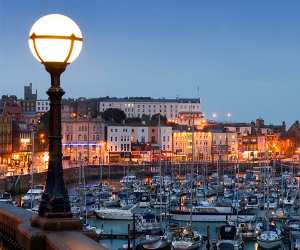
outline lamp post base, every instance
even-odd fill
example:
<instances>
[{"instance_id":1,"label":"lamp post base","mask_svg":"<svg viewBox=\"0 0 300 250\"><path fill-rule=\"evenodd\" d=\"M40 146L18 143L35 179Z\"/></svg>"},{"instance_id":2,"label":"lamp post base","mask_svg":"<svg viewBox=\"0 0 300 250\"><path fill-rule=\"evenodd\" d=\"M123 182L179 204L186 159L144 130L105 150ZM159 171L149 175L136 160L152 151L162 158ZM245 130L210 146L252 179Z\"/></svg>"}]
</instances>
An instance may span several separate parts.
<instances>
[{"instance_id":1,"label":"lamp post base","mask_svg":"<svg viewBox=\"0 0 300 250\"><path fill-rule=\"evenodd\" d=\"M66 215L62 216L59 219L56 213L56 217L42 217L37 215L32 217L31 222L31 226L40 228L40 229L48 231L54 231L73 230L82 230L82 225L80 220L76 218L72 218L72 217L67 218Z\"/></svg>"}]
</instances>

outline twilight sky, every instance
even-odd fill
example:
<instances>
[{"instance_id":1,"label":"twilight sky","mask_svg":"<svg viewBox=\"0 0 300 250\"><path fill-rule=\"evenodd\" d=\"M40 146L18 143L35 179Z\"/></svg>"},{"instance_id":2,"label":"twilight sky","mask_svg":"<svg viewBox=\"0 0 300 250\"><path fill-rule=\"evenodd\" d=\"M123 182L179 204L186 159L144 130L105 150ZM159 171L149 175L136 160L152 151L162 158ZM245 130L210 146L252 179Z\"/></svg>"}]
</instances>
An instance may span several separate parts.
<instances>
[{"instance_id":1,"label":"twilight sky","mask_svg":"<svg viewBox=\"0 0 300 250\"><path fill-rule=\"evenodd\" d=\"M28 33L33 22L45 14L56 13L64 14L75 20L80 27L85 39L82 53L75 63L68 68L62 77L62 85L67 93L65 97L131 96L176 97L198 97L198 90L202 101L203 109L209 118L213 112L218 113L218 120L224 120L226 112L231 112L233 121L248 121L260 116L270 122L277 123L284 120L290 123L300 117L300 1L253 0L249 1L233 0L228 1L170 0L90 0L86 1L80 0L65 1L59 0L0 0L0 94L15 94L20 97L23 95L23 85L32 82L40 98L46 98L45 92L49 85L48 75L30 53L27 42Z\"/></svg>"}]
</instances>

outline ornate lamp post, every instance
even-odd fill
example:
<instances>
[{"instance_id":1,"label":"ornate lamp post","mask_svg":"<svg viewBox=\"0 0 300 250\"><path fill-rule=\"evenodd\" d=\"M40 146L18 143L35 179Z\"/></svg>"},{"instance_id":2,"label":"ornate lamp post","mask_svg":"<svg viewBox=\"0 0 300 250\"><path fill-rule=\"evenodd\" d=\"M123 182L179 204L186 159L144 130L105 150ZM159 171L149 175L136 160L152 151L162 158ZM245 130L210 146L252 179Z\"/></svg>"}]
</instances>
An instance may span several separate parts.
<instances>
[{"instance_id":1,"label":"ornate lamp post","mask_svg":"<svg viewBox=\"0 0 300 250\"><path fill-rule=\"evenodd\" d=\"M50 74L51 80L51 85L47 92L49 96L50 100L49 145L49 155L48 168L45 192L43 194L39 209L39 221L48 218L71 218L72 216L70 209L70 205L67 191L65 187L63 176L62 157L61 130L61 103L62 97L65 93L60 86L60 76L65 71L66 67L76 59L80 53L83 39L81 31L75 22L68 17L58 14L51 14L42 17L35 22L30 31L29 36L29 46L33 55L39 62L45 66L46 71Z\"/></svg>"}]
</instances>

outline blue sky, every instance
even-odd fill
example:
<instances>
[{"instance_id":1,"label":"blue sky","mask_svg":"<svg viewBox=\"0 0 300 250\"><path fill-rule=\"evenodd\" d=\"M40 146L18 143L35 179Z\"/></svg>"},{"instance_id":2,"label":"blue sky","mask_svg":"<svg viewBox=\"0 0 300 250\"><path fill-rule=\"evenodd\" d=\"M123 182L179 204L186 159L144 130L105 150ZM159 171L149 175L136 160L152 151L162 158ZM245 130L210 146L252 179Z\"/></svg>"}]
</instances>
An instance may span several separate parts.
<instances>
[{"instance_id":1,"label":"blue sky","mask_svg":"<svg viewBox=\"0 0 300 250\"><path fill-rule=\"evenodd\" d=\"M219 119L224 121L226 112L232 112L232 121L246 121L261 117L270 122L277 123L284 120L289 123L300 118L300 1L257 0L245 1L230 1L134 0L91 0L87 1L37 0L0 0L0 94L15 94L21 97L23 93L23 85L31 81L42 99L46 97L45 92L49 85L48 75L32 56L28 49L27 38L30 27L40 16L51 13L62 13L74 19L81 28L85 39L82 53L75 63L71 65L63 75L62 84L66 92L66 97L129 96L178 97L197 97L199 92L205 113L210 117L213 112L218 113Z\"/></svg>"}]
</instances>

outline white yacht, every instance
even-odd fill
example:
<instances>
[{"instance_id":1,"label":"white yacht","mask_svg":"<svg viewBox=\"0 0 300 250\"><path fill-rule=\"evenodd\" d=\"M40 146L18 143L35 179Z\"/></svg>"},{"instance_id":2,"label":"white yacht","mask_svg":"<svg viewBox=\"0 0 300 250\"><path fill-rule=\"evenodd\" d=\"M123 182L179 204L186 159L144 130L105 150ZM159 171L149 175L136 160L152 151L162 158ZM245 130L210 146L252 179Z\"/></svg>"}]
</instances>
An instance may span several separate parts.
<instances>
[{"instance_id":1,"label":"white yacht","mask_svg":"<svg viewBox=\"0 0 300 250\"><path fill-rule=\"evenodd\" d=\"M150 207L150 199L149 195L143 195L140 199L139 203L139 207L141 208L145 208Z\"/></svg>"},{"instance_id":2,"label":"white yacht","mask_svg":"<svg viewBox=\"0 0 300 250\"><path fill-rule=\"evenodd\" d=\"M201 201L197 206L193 206L192 215L192 221L196 221L201 222L205 221L208 222L225 222L230 216L234 215L232 207L228 206L217 206L206 201ZM175 220L182 221L189 221L191 217L191 213L189 208L184 210L174 210L170 212L171 218Z\"/></svg>"},{"instance_id":3,"label":"white yacht","mask_svg":"<svg viewBox=\"0 0 300 250\"><path fill-rule=\"evenodd\" d=\"M160 224L157 220L155 214L150 211L138 216L137 217L136 224L136 228L137 232L141 232L146 233L151 232L151 233L160 231Z\"/></svg>"},{"instance_id":4,"label":"white yacht","mask_svg":"<svg viewBox=\"0 0 300 250\"><path fill-rule=\"evenodd\" d=\"M44 186L42 185L37 185L32 188L29 189L27 193L23 196L21 200L22 206L24 208L30 208L35 206L41 199L42 195L44 191Z\"/></svg>"},{"instance_id":5,"label":"white yacht","mask_svg":"<svg viewBox=\"0 0 300 250\"><path fill-rule=\"evenodd\" d=\"M200 248L202 245L202 238L200 234L196 231L192 231L192 229L188 226L182 228L181 229L177 235L175 235L172 241L172 249L177 250L191 250L200 249Z\"/></svg>"},{"instance_id":6,"label":"white yacht","mask_svg":"<svg viewBox=\"0 0 300 250\"><path fill-rule=\"evenodd\" d=\"M95 213L97 217L101 219L120 220L132 220L133 218L133 209L137 206L135 205L126 207L118 208L103 208L95 209Z\"/></svg>"},{"instance_id":7,"label":"white yacht","mask_svg":"<svg viewBox=\"0 0 300 250\"><path fill-rule=\"evenodd\" d=\"M270 249L277 248L281 246L282 242L281 236L275 231L264 231L260 234L261 235L257 237L257 241L259 246L265 249Z\"/></svg>"},{"instance_id":8,"label":"white yacht","mask_svg":"<svg viewBox=\"0 0 300 250\"><path fill-rule=\"evenodd\" d=\"M126 175L128 176L124 176L121 180L120 183L121 183L126 186L128 185L132 185L137 182L137 177L134 175Z\"/></svg>"},{"instance_id":9,"label":"white yacht","mask_svg":"<svg viewBox=\"0 0 300 250\"><path fill-rule=\"evenodd\" d=\"M289 195L288 197L287 195L287 197L283 199L283 204L286 206L290 206L294 205L295 201L295 197L293 197Z\"/></svg>"},{"instance_id":10,"label":"white yacht","mask_svg":"<svg viewBox=\"0 0 300 250\"><path fill-rule=\"evenodd\" d=\"M247 198L246 209L249 210L254 210L259 208L259 200L257 196L258 195L252 195L248 197Z\"/></svg>"},{"instance_id":11,"label":"white yacht","mask_svg":"<svg viewBox=\"0 0 300 250\"><path fill-rule=\"evenodd\" d=\"M6 192L5 192L1 194L0 195L0 203L11 204L13 204L13 201L10 193Z\"/></svg>"}]
</instances>

